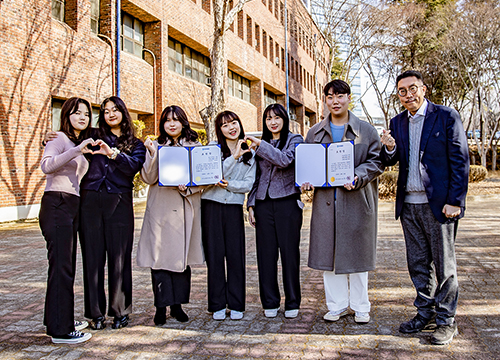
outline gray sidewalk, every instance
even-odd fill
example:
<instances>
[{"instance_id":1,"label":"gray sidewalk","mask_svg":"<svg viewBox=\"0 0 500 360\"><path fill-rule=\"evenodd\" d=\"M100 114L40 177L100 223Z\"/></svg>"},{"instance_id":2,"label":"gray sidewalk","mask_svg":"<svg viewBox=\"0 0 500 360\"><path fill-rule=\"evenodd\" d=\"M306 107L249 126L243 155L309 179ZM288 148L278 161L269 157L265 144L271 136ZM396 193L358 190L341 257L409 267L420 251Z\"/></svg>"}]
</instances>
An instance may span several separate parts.
<instances>
[{"instance_id":1,"label":"gray sidewalk","mask_svg":"<svg viewBox=\"0 0 500 360\"><path fill-rule=\"evenodd\" d=\"M90 341L77 345L54 345L45 334L42 320L47 267L45 243L36 222L0 225L0 358L9 359L255 359L500 359L500 197L493 196L469 199L466 216L460 223L457 245L457 259L459 267L460 296L457 320L460 334L449 346L430 346L428 334L403 335L398 332L399 323L414 315L413 299L414 293L406 268L404 243L399 222L393 219L393 203L380 203L377 271L370 273L371 322L366 325L356 325L352 316L345 317L336 323L325 323L321 318L326 311L321 272L307 268L307 256L310 207L305 213L301 247L302 255L302 305L298 319L285 319L282 312L274 319L264 318L259 300L254 235L253 229L247 227L247 309L243 320L215 322L206 310L206 272L204 266L194 268L190 305L185 306L190 317L189 323L179 323L169 317L165 326L155 327L152 321L154 310L149 269L134 267L134 309L129 327L114 331L109 326L101 332L92 331L93 337ZM76 281L75 318L82 319L83 300L81 261L79 256ZM136 205L136 240L139 234L144 208L144 203Z\"/></svg>"}]
</instances>

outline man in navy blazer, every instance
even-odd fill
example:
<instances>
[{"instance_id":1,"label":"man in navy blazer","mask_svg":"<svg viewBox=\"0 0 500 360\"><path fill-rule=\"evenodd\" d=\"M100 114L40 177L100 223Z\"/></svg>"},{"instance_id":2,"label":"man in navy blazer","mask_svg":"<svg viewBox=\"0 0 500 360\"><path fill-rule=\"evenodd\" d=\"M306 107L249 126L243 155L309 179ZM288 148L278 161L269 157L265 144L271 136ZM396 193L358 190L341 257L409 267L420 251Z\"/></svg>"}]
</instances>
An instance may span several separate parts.
<instances>
[{"instance_id":1,"label":"man in navy blazer","mask_svg":"<svg viewBox=\"0 0 500 360\"><path fill-rule=\"evenodd\" d=\"M434 104L425 99L426 87L423 82L423 77L418 71L410 70L399 75L397 79L398 96L406 110L392 119L389 131L384 131L381 140L383 145L380 156L384 166L392 166L399 162L399 174L396 201L396 219L400 217L405 239L409 273L417 292L414 304L417 308L417 315L412 319L401 324L399 330L403 333L414 333L430 327L434 317L437 325L430 342L437 345L449 344L458 332L455 318L458 296L458 287L455 252L455 241L459 218L463 217L468 184L469 162L467 141L461 120L457 111L448 107Z\"/></svg>"}]
</instances>

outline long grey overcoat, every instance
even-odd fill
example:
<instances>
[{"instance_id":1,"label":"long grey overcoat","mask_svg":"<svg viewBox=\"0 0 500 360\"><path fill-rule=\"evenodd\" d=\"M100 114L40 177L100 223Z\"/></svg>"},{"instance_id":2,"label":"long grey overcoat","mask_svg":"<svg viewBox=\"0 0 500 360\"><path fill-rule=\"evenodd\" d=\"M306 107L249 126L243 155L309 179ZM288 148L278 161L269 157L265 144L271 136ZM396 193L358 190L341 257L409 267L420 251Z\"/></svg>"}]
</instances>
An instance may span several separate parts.
<instances>
[{"instance_id":1,"label":"long grey overcoat","mask_svg":"<svg viewBox=\"0 0 500 360\"><path fill-rule=\"evenodd\" d=\"M381 145L380 138L375 128L367 122L361 120L349 111L349 121L344 127L343 141L354 140L355 175L358 179L355 189L349 191L342 187L336 187L336 201L334 188L315 188L314 195L310 231L309 259L308 266L314 269L329 271L334 271L338 274L345 274L369 271L375 269L376 253L378 195L378 183L377 176L383 172L383 167L379 158ZM305 143L332 143L332 137L330 125L330 115L322 121L315 125L308 131Z\"/></svg>"},{"instance_id":2,"label":"long grey overcoat","mask_svg":"<svg viewBox=\"0 0 500 360\"><path fill-rule=\"evenodd\" d=\"M188 187L186 193L179 191L177 187L158 187L158 161L157 157L158 151L152 157L147 150L146 160L141 171L141 177L149 186L147 202L137 253L137 266L155 269L169 270L175 272L183 272L188 265L204 264L204 256L201 237L201 187ZM181 145L188 146L199 145L199 143L185 143ZM155 140L154 145L158 145Z\"/></svg>"}]
</instances>

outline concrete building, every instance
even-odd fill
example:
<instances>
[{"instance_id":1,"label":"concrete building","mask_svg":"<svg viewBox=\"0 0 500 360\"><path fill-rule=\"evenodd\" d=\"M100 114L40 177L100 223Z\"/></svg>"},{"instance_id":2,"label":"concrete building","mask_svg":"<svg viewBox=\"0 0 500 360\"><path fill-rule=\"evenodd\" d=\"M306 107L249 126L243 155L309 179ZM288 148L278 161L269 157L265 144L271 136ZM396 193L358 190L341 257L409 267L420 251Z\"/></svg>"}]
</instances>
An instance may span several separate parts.
<instances>
[{"instance_id":1,"label":"concrete building","mask_svg":"<svg viewBox=\"0 0 500 360\"><path fill-rule=\"evenodd\" d=\"M210 52L213 30L212 4L210 0L122 0L118 17L116 0L0 0L0 32L2 59L0 70L3 85L0 91L0 121L1 127L0 154L0 222L37 216L46 179L38 166L44 150L41 144L44 134L51 129L58 129L58 117L62 102L73 95L87 98L94 107L94 124L99 105L106 97L115 94L115 85L119 74L120 93L135 119L141 120L147 125L143 135L155 133L155 122L165 105L178 104L186 110L194 128L204 127L198 112L208 104L210 96ZM285 103L285 60L289 65L290 113L293 119L294 131L303 133L320 118L315 93L315 74L321 87L328 81L328 47L314 49L313 37L321 36L302 0L288 0L288 54L285 54L284 0L252 0L245 5L226 35L227 77L227 108L241 115L246 132L261 130L261 115L267 105L274 102ZM122 35L117 43L117 25ZM120 60L117 73L117 47Z\"/></svg>"}]
</instances>

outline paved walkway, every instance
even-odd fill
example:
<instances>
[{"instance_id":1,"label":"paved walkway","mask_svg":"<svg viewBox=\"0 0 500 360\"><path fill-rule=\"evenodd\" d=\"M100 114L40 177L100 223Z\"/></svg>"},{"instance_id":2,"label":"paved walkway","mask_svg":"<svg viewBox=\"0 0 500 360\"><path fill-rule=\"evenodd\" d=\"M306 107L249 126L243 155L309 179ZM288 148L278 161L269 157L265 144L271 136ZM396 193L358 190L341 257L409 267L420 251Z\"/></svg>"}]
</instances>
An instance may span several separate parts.
<instances>
[{"instance_id":1,"label":"paved walkway","mask_svg":"<svg viewBox=\"0 0 500 360\"><path fill-rule=\"evenodd\" d=\"M285 319L282 312L274 319L264 318L259 302L254 235L252 228L247 228L247 309L243 320L215 322L206 310L206 270L201 266L193 269L193 281L191 303L186 306L190 321L182 324L168 317L166 325L159 327L153 325L154 310L149 269L134 268L134 310L129 327L117 330L92 331L94 337L86 343L77 345L55 345L45 336L42 321L47 266L45 244L36 222L0 225L0 359L255 359L499 359L500 354L500 197L486 197L469 200L467 215L461 222L457 243L460 289L461 293L457 318L460 334L450 346L430 346L429 334L403 335L398 332L399 323L415 315L412 303L414 292L406 269L405 250L399 222L393 221L393 203L381 203L379 219L378 269L370 274L371 323L364 325L356 325L352 316L345 317L336 323L325 323L321 318L326 311L321 272L309 269L306 265L310 210L306 211L302 235L302 280L303 300L299 318L290 320ZM83 305L81 261L79 257L76 284L76 318L82 318ZM144 208L144 203L136 205L136 238L140 229Z\"/></svg>"}]
</instances>

